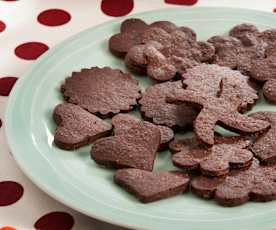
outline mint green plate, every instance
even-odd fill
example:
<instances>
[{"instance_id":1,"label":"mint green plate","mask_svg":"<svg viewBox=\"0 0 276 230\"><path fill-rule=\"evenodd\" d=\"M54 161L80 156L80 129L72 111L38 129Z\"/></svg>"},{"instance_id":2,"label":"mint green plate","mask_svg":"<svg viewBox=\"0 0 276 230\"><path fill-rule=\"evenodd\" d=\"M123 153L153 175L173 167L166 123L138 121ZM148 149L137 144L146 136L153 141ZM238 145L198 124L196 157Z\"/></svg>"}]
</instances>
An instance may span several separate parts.
<instances>
[{"instance_id":1,"label":"mint green plate","mask_svg":"<svg viewBox=\"0 0 276 230\"><path fill-rule=\"evenodd\" d=\"M270 230L276 227L276 202L260 203L250 202L239 207L231 208L226 208L219 206L214 202L200 199L191 194L180 195L176 197L149 204L141 204L120 188L114 185L112 179L113 171L101 168L92 161L89 154L90 147L86 147L74 152L63 151L52 145L55 126L52 119L52 111L55 106L63 101L59 89L66 76L70 75L72 71L91 66L109 66L125 70L123 62L110 54L107 45L108 38L119 29L120 21L112 21L85 31L51 49L33 65L17 83L10 97L6 118L7 130L7 135L11 150L17 162L23 171L43 190L59 201L87 215L112 223L137 229L147 229L166 230L170 229L205 230ZM261 29L276 27L276 14L241 9L221 8L196 8L177 8L148 12L135 15L149 22L157 20L169 20L181 25L189 26L197 32L199 39L206 39L213 35L226 33L233 25L244 22L254 23ZM155 170L163 170L172 169L169 152L159 153L155 166ZM268 104L261 98L254 110L272 110L276 111L275 107ZM147 78L136 77L140 82L142 88L149 84Z\"/></svg>"}]
</instances>

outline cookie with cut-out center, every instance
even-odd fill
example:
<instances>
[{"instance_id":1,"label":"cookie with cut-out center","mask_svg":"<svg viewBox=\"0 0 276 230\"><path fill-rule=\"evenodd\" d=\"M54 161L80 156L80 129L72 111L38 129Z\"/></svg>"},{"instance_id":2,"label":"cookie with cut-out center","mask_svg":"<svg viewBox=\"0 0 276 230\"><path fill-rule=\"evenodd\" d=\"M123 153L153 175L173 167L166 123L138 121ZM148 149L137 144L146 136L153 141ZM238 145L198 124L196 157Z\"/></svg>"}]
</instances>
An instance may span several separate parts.
<instances>
[{"instance_id":1,"label":"cookie with cut-out center","mask_svg":"<svg viewBox=\"0 0 276 230\"><path fill-rule=\"evenodd\" d=\"M54 141L57 146L63 149L67 149L68 150L72 149L76 149L85 145L89 144L93 142L97 139L109 134L112 128L110 124L83 109L79 106L68 103L64 103L56 106L54 110L53 117L57 125L58 125L54 135Z\"/></svg>"},{"instance_id":2,"label":"cookie with cut-out center","mask_svg":"<svg viewBox=\"0 0 276 230\"><path fill-rule=\"evenodd\" d=\"M226 206L236 206L245 203L250 200L261 202L265 202L270 201L276 199L276 170L275 166L261 166L258 160L254 159L252 164L249 169L243 170L238 170L232 173L224 178L218 178L204 177L202 176L194 178L191 183L192 191L198 195L204 198L213 198L220 204Z\"/></svg>"},{"instance_id":3,"label":"cookie with cut-out center","mask_svg":"<svg viewBox=\"0 0 276 230\"><path fill-rule=\"evenodd\" d=\"M152 171L155 158L160 142L161 137L159 129L151 124L149 123L139 122L132 126L133 127L122 134L99 139L96 141L94 143L91 150L91 156L93 160L97 163L108 167L117 168L136 168L145 170Z\"/></svg>"},{"instance_id":4,"label":"cookie with cut-out center","mask_svg":"<svg viewBox=\"0 0 276 230\"><path fill-rule=\"evenodd\" d=\"M180 194L184 192L188 189L189 179L188 175L184 173L175 171L176 172L150 172L142 170L136 169L120 169L115 173L114 178L115 183L119 185L127 191L131 193L139 199L142 203L147 203L171 197Z\"/></svg>"},{"instance_id":5,"label":"cookie with cut-out center","mask_svg":"<svg viewBox=\"0 0 276 230\"><path fill-rule=\"evenodd\" d=\"M134 116L129 114L118 114L112 118L112 124L114 128L114 135L119 135L123 134L133 127L133 125L138 124L136 123L141 122L141 120ZM147 122L147 123L151 124L159 129L161 137L160 145L158 150L161 151L167 147L169 143L174 137L174 133L172 129L168 127L159 125L155 125L151 123Z\"/></svg>"},{"instance_id":6,"label":"cookie with cut-out center","mask_svg":"<svg viewBox=\"0 0 276 230\"><path fill-rule=\"evenodd\" d=\"M158 84L148 87L142 95L142 97L139 101L140 106L140 110L144 117L153 121L154 124L163 125L170 127L177 127L186 128L192 125L192 123L195 118L197 114L197 110L195 108L184 103L185 104L178 105L169 103L166 101L166 97L173 93L175 89L182 89L182 84L180 80L175 82L167 82Z\"/></svg>"},{"instance_id":7,"label":"cookie with cut-out center","mask_svg":"<svg viewBox=\"0 0 276 230\"><path fill-rule=\"evenodd\" d=\"M103 116L108 116L119 113L121 111L131 111L137 103L137 99L140 98L140 90L138 81L133 78L130 74L121 72L122 71L108 67L98 68L100 67L93 67L90 69L83 69L79 72L73 72L71 77L67 77L61 88L61 90L66 100L71 103L76 104L94 114L99 114Z\"/></svg>"}]
</instances>

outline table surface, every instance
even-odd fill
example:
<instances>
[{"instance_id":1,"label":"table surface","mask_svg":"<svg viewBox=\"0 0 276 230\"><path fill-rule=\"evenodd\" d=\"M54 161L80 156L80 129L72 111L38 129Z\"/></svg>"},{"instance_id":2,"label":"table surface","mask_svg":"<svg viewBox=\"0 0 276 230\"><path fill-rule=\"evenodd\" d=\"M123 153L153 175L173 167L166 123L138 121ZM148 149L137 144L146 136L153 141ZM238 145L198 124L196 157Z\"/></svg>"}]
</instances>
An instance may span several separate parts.
<instances>
[{"instance_id":1,"label":"table surface","mask_svg":"<svg viewBox=\"0 0 276 230\"><path fill-rule=\"evenodd\" d=\"M54 200L42 191L35 185L20 171L9 150L5 135L5 111L10 90L16 81L33 62L44 52L63 40L85 29L117 17L144 11L163 8L178 7L223 6L249 8L273 12L276 7L276 0L270 0L157 0L77 0L62 0L58 1L52 0L0 0L0 106L0 226L0 230L28 229L29 230L38 228L44 230L67 230L71 229L84 230L123 230L123 228L101 222L83 215L69 208Z\"/></svg>"}]
</instances>

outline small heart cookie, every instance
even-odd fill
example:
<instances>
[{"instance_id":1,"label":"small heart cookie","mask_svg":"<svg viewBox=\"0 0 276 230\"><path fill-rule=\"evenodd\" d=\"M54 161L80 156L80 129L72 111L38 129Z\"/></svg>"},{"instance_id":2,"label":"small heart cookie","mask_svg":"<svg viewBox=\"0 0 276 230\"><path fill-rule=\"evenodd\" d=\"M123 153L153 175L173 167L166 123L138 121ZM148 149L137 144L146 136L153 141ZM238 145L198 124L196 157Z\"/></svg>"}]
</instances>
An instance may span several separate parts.
<instances>
[{"instance_id":1,"label":"small heart cookie","mask_svg":"<svg viewBox=\"0 0 276 230\"><path fill-rule=\"evenodd\" d=\"M110 124L83 109L79 106L72 104L68 103L64 103L56 106L54 110L53 117L55 121L58 126L55 132L54 139L55 144L60 148L69 150L72 149L76 149L92 142L101 137L108 135L112 128Z\"/></svg>"},{"instance_id":2,"label":"small heart cookie","mask_svg":"<svg viewBox=\"0 0 276 230\"><path fill-rule=\"evenodd\" d=\"M134 125L141 121L141 120L134 116L133 115L120 113L120 114L115 115L112 119L112 124L114 128L113 133L114 131L114 135L119 135L123 134L129 130ZM147 123L151 124L159 129L161 136L161 138L160 145L158 150L161 151L165 149L168 145L170 141L174 138L174 133L172 129L168 127L159 125L157 125L153 124L149 122Z\"/></svg>"},{"instance_id":3,"label":"small heart cookie","mask_svg":"<svg viewBox=\"0 0 276 230\"><path fill-rule=\"evenodd\" d=\"M128 131L121 135L114 136L100 139L96 141L92 147L91 152L91 157L99 164L114 168L136 168L145 170L152 171L156 153L160 144L161 135L159 129L151 124L146 122L139 122L131 127Z\"/></svg>"},{"instance_id":4,"label":"small heart cookie","mask_svg":"<svg viewBox=\"0 0 276 230\"><path fill-rule=\"evenodd\" d=\"M189 177L185 173L179 172L150 172L142 170L136 169L121 169L116 172L114 176L114 181L119 185L137 197L141 202L146 203L155 201L166 198L171 197L184 192L188 189Z\"/></svg>"}]
</instances>

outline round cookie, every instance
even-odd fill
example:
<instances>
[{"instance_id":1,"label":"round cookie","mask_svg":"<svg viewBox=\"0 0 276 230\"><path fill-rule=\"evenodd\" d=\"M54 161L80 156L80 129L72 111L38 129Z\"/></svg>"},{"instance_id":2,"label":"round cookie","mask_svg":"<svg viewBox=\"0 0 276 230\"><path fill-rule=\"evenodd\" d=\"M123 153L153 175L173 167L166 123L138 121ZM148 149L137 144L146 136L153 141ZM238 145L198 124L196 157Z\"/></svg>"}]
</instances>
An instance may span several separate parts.
<instances>
[{"instance_id":1,"label":"round cookie","mask_svg":"<svg viewBox=\"0 0 276 230\"><path fill-rule=\"evenodd\" d=\"M142 94L142 98L139 101L140 106L140 110L145 117L153 121L153 123L161 125L165 125L169 127L179 127L184 128L191 125L197 114L197 110L195 108L184 103L178 105L169 103L166 101L166 97L174 92L175 89L182 89L182 84L180 80L175 82L167 82L158 84L151 86Z\"/></svg>"},{"instance_id":2,"label":"round cookie","mask_svg":"<svg viewBox=\"0 0 276 230\"><path fill-rule=\"evenodd\" d=\"M78 105L92 113L107 116L119 113L121 111L130 111L137 103L136 99L140 98L140 91L138 81L132 78L132 76L117 69L112 69L108 67L101 68L97 67L94 67L90 69L83 69L79 72L73 72L71 77L67 78L61 88L64 98L69 102Z\"/></svg>"}]
</instances>

